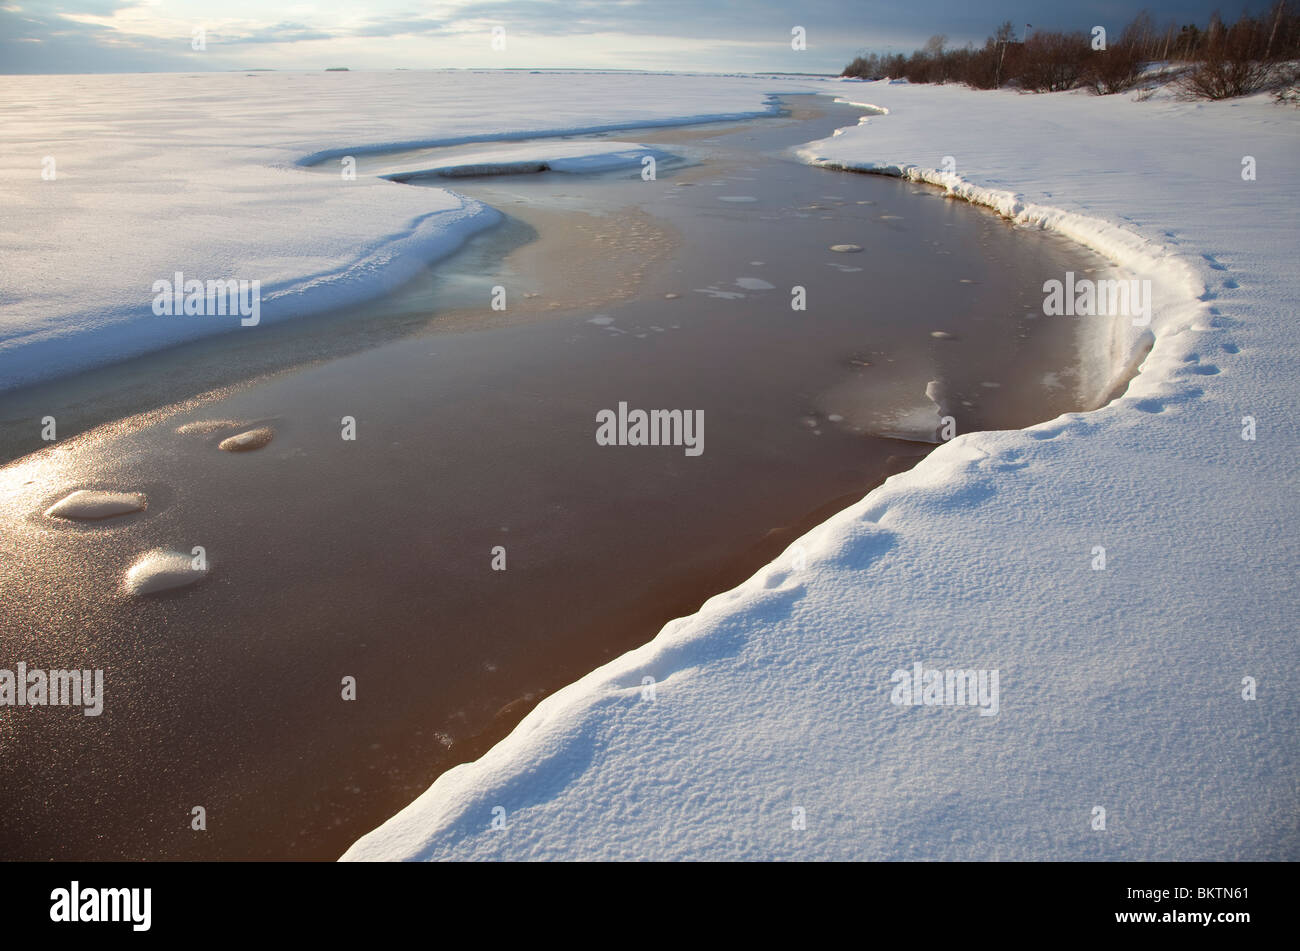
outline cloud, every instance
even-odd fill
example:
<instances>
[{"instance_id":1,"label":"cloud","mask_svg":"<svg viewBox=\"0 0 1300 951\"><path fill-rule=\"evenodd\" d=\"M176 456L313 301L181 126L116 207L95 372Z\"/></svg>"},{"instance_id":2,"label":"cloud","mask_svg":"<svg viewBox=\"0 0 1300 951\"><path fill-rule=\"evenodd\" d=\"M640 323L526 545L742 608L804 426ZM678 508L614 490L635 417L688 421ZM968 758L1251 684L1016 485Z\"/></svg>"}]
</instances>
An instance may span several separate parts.
<instances>
[{"instance_id":1,"label":"cloud","mask_svg":"<svg viewBox=\"0 0 1300 951\"><path fill-rule=\"evenodd\" d=\"M274 25L255 29L248 32L223 33L217 30L208 30L207 35L208 43L228 46L235 46L247 44L272 44L330 40L338 38L340 33L329 32L298 23L279 23Z\"/></svg>"},{"instance_id":2,"label":"cloud","mask_svg":"<svg viewBox=\"0 0 1300 951\"><path fill-rule=\"evenodd\" d=\"M364 25L350 29L346 35L358 37L386 37L402 35L421 35L446 32L449 28L448 21L424 17L396 16L385 18L370 18Z\"/></svg>"},{"instance_id":3,"label":"cloud","mask_svg":"<svg viewBox=\"0 0 1300 951\"><path fill-rule=\"evenodd\" d=\"M22 12L42 16L52 16L66 13L70 14L108 17L121 10L142 6L142 0L79 0L73 3L61 2L48 2L48 0L12 0L8 5L21 8Z\"/></svg>"},{"instance_id":4,"label":"cloud","mask_svg":"<svg viewBox=\"0 0 1300 951\"><path fill-rule=\"evenodd\" d=\"M1203 22L1219 0L1086 0L936 0L926 5L885 0L445 0L422 10L411 0L370 0L365 8L329 3L318 8L308 0L195 0L165 5L157 0L0 0L0 72L187 71L247 67L322 68L327 58L361 67L424 66L432 59L446 66L525 66L838 71L856 52L911 52L935 32L947 33L950 47L982 42L1004 19L1049 28L1085 29L1096 23L1123 25L1145 4L1161 25L1169 19ZM462 42L504 26L513 59L487 58L488 42ZM189 51L191 28L206 21L208 48L203 54ZM793 54L789 46L790 30L797 25L806 28L808 52ZM287 2L288 19L267 19L279 2ZM1270 0L1245 0L1250 7L1264 7Z\"/></svg>"},{"instance_id":5,"label":"cloud","mask_svg":"<svg viewBox=\"0 0 1300 951\"><path fill-rule=\"evenodd\" d=\"M198 54L189 50L189 36L173 41L144 37L134 37L107 26L71 20L48 8L63 6L59 4L41 4L47 12L36 11L33 4L24 4L21 9L0 8L0 72L36 74L114 72L180 71L213 68L214 63L197 61ZM102 0L97 3L79 5L124 8L131 5Z\"/></svg>"}]
</instances>

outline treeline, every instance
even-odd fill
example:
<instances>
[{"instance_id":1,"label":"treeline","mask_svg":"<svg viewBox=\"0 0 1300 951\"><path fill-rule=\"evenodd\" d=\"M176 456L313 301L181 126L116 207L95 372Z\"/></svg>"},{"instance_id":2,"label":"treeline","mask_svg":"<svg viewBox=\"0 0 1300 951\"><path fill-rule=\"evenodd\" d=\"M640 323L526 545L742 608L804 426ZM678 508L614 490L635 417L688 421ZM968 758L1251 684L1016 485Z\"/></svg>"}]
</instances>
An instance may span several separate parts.
<instances>
[{"instance_id":1,"label":"treeline","mask_svg":"<svg viewBox=\"0 0 1300 951\"><path fill-rule=\"evenodd\" d=\"M1184 93L1198 98L1221 99L1244 95L1272 87L1296 86L1295 60L1300 59L1300 11L1295 0L1278 0L1264 16L1243 16L1229 26L1215 13L1204 30L1193 24L1157 28L1149 13L1141 12L1115 36L1081 31L1068 33L1029 29L1027 38L1018 39L1014 24L1005 21L981 47L948 48L946 35L932 36L923 49L907 54L857 56L845 69L842 76L869 79L905 79L914 83L962 83L980 89L1011 87L1037 92L1052 92L1084 87L1100 94L1119 93L1136 87L1151 64L1167 64Z\"/></svg>"}]
</instances>

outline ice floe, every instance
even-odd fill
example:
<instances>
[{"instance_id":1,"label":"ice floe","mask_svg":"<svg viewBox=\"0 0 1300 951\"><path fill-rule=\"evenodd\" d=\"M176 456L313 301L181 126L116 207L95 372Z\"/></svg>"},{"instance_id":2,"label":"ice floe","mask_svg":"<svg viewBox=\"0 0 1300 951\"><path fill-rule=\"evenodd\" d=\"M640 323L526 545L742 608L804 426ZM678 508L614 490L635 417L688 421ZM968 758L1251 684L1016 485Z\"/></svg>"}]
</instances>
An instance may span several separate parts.
<instances>
[{"instance_id":1,"label":"ice floe","mask_svg":"<svg viewBox=\"0 0 1300 951\"><path fill-rule=\"evenodd\" d=\"M233 452L243 452L259 449L269 444L274 436L274 430L269 427L258 427L235 435L221 441L218 448L224 451Z\"/></svg>"},{"instance_id":2,"label":"ice floe","mask_svg":"<svg viewBox=\"0 0 1300 951\"><path fill-rule=\"evenodd\" d=\"M147 595L190 585L202 580L207 574L206 558L172 550L155 549L139 557L127 571L124 586L127 593L133 595Z\"/></svg>"},{"instance_id":3,"label":"ice floe","mask_svg":"<svg viewBox=\"0 0 1300 951\"><path fill-rule=\"evenodd\" d=\"M78 520L99 520L140 511L146 509L146 497L143 493L81 489L73 492L45 511L47 517Z\"/></svg>"}]
</instances>

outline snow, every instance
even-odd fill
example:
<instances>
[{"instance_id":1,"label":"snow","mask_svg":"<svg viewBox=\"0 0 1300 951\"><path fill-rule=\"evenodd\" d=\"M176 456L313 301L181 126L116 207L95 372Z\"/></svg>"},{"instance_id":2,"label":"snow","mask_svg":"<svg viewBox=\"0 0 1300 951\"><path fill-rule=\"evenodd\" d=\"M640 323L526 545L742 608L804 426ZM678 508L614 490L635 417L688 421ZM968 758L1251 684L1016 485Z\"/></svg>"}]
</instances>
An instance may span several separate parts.
<instances>
[{"instance_id":1,"label":"snow","mask_svg":"<svg viewBox=\"0 0 1300 951\"><path fill-rule=\"evenodd\" d=\"M124 589L127 594L137 596L159 593L195 584L207 575L207 564L199 563L189 555L183 552L155 549L142 554L125 574Z\"/></svg>"},{"instance_id":2,"label":"snow","mask_svg":"<svg viewBox=\"0 0 1300 951\"><path fill-rule=\"evenodd\" d=\"M1066 94L1034 96L897 83L844 83L846 97L879 107L864 123L806 149L807 161L890 171L994 208L1021 226L1055 231L1101 252L1153 286L1155 306L1149 327L1121 317L1083 318L1095 339L1095 392L1151 347L1126 395L1094 412L1069 414L1022 431L962 434L810 533L752 579L666 626L657 638L543 700L507 738L478 760L449 770L407 808L353 845L344 859L990 859L1251 860L1300 858L1296 602L1296 351L1299 113L1261 98L1212 104ZM999 672L999 710L891 704L892 675L915 666ZM1257 159L1258 181L1241 179L1244 155Z\"/></svg>"},{"instance_id":3,"label":"snow","mask_svg":"<svg viewBox=\"0 0 1300 951\"><path fill-rule=\"evenodd\" d=\"M590 174L627 168L641 170L645 156L651 156L658 165L676 157L658 149L630 142L609 140L605 141L580 141L530 142L492 149L454 150L434 164L386 169L380 174L389 180L406 182L427 178L451 178L475 175L502 175L548 171L565 173Z\"/></svg>"},{"instance_id":4,"label":"snow","mask_svg":"<svg viewBox=\"0 0 1300 951\"><path fill-rule=\"evenodd\" d=\"M49 508L45 513L46 517L79 520L94 520L111 518L116 516L144 510L147 498L141 493L83 489L74 491Z\"/></svg>"},{"instance_id":5,"label":"snow","mask_svg":"<svg viewBox=\"0 0 1300 951\"><path fill-rule=\"evenodd\" d=\"M496 221L499 213L441 188L411 188L361 173L344 179L341 158L389 149L490 142L541 134L576 134L769 113L769 92L807 87L787 80L634 74L415 71L385 72L0 77L0 392L217 332L257 332L230 315L155 316L153 283L182 272L187 279L260 281L260 326L377 297ZM609 151L577 150L569 159L574 169L610 162ZM329 160L339 163L337 175L303 166Z\"/></svg>"},{"instance_id":6,"label":"snow","mask_svg":"<svg viewBox=\"0 0 1300 951\"><path fill-rule=\"evenodd\" d=\"M243 452L257 450L269 444L274 435L274 431L269 427L259 427L224 439L219 443L218 448L224 451L233 452Z\"/></svg>"}]
</instances>

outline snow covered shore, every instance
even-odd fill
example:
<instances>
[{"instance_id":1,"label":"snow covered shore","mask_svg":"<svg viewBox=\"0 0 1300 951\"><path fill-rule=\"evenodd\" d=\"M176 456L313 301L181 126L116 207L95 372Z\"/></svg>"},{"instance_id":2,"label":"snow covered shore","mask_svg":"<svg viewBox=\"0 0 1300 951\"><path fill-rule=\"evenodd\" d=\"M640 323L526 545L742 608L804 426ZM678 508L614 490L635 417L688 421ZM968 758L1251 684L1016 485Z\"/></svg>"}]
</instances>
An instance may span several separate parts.
<instances>
[{"instance_id":1,"label":"snow covered shore","mask_svg":"<svg viewBox=\"0 0 1300 951\"><path fill-rule=\"evenodd\" d=\"M256 330L228 314L155 316L153 283L180 273L195 281L259 281L262 295L259 324L354 303L381 294L497 220L497 212L437 188L412 189L366 175L344 178L342 158L392 148L506 140L528 135L585 132L770 113L772 90L805 91L809 84L785 80L628 74L459 72L277 73L109 76L4 76L0 84L0 392L208 334ZM574 168L600 164L589 150L566 160ZM301 166L335 159L334 175Z\"/></svg>"},{"instance_id":2,"label":"snow covered shore","mask_svg":"<svg viewBox=\"0 0 1300 951\"><path fill-rule=\"evenodd\" d=\"M1056 229L1111 256L1155 288L1151 326L1088 317L1113 372L1154 335L1154 346L1124 398L1089 414L1070 414L1024 431L963 434L802 539L764 572L666 627L657 638L543 701L510 736L477 761L451 770L406 809L352 846L345 859L1292 859L1300 858L1300 702L1290 680L1300 663L1294 608L1297 594L1296 333L1300 113L1262 98L1215 104L983 92L947 87L844 83L844 97L881 107L859 127L805 149L806 160L847 167L888 168L991 206L1026 226ZM900 674L917 666L998 673L997 707L899 704Z\"/></svg>"}]
</instances>

